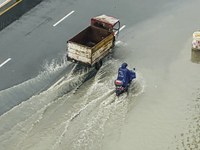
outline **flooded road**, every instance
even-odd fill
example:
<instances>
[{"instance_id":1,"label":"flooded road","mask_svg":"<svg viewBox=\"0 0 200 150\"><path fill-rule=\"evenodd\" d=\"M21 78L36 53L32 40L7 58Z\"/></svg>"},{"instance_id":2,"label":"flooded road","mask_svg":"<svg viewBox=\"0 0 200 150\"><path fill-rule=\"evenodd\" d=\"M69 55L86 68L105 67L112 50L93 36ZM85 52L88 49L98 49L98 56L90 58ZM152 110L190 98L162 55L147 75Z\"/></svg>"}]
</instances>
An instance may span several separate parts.
<instances>
[{"instance_id":1,"label":"flooded road","mask_svg":"<svg viewBox=\"0 0 200 150\"><path fill-rule=\"evenodd\" d=\"M90 69L86 68L84 69L79 66L75 66L63 82L44 92L31 98L2 116L0 122L3 124L1 130L1 145L7 149L65 149L67 146L67 149L101 149L102 145L102 139L107 135L113 135L113 133L118 131L123 124L125 118L131 104L135 102L135 100L130 101L129 99L133 99L144 92L144 87L143 80L139 75L130 89L130 93L119 98L116 97L114 90L114 86L113 82L116 77L115 73L121 62L115 59L110 57L109 60L105 60L103 67L97 72L94 68ZM19 116L13 116L13 114L22 114ZM8 120L7 123L3 121ZM11 142L12 140L12 144L8 144Z\"/></svg>"},{"instance_id":2,"label":"flooded road","mask_svg":"<svg viewBox=\"0 0 200 150\"><path fill-rule=\"evenodd\" d=\"M127 45L127 50L124 55L128 64L134 64L142 74L145 80L147 86L144 93L137 98L133 99L138 99L128 114L123 126L120 132L121 134L120 138L116 140L110 140L104 148L107 149L119 150L124 149L129 150L133 149L142 150L146 149L151 150L158 150L163 149L168 150L172 150L176 149L180 150L187 149L196 150L200 149L200 136L199 101L200 97L199 78L200 71L199 66L199 52L191 52L192 33L198 29L199 29L199 20L195 20L198 8L196 5L198 1L192 2L182 3L174 9L157 16L133 27L129 31L133 31L133 33L124 37L128 40Z\"/></svg>"},{"instance_id":3,"label":"flooded road","mask_svg":"<svg viewBox=\"0 0 200 150\"><path fill-rule=\"evenodd\" d=\"M0 118L0 141L1 149L22 150L85 150L130 150L134 149L141 150L173 150L175 149L200 150L200 118L199 103L200 97L199 76L200 74L198 54L191 51L192 33L199 29L200 21L198 18L200 2L196 0L189 2L173 3L171 9L132 26L127 27L120 35L118 44L116 45L115 52L111 54L105 59L102 67L98 72L93 69L83 68L75 65L70 72L66 74L61 82L45 91L28 99L4 114ZM129 93L117 98L114 92L114 84L113 82L116 77L118 68L124 61L128 63L130 68L135 67L137 78L131 86ZM63 68L67 67L69 63L64 63Z\"/></svg>"}]
</instances>

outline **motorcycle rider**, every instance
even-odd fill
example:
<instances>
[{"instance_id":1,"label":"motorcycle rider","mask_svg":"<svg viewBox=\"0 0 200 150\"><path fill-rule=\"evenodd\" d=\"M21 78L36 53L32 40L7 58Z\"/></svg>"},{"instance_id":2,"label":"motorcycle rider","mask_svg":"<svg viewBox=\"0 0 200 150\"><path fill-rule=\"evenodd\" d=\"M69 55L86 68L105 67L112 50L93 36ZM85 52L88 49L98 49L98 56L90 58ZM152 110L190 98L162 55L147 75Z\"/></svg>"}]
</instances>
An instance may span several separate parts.
<instances>
[{"instance_id":1,"label":"motorcycle rider","mask_svg":"<svg viewBox=\"0 0 200 150\"><path fill-rule=\"evenodd\" d=\"M128 84L131 80L132 82L132 79L136 78L135 72L132 71L126 68L128 65L127 63L123 63L119 69L118 70L118 75L117 80L121 80L123 83L123 87L127 87Z\"/></svg>"}]
</instances>

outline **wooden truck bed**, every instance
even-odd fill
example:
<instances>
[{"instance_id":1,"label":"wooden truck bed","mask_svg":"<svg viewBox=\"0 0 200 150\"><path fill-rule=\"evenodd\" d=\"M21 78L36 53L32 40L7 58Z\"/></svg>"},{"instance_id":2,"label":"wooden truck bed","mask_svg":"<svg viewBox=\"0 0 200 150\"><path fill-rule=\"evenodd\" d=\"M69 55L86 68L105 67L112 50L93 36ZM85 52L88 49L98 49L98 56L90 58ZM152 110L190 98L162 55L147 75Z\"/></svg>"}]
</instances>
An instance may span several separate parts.
<instances>
[{"instance_id":1,"label":"wooden truck bed","mask_svg":"<svg viewBox=\"0 0 200 150\"><path fill-rule=\"evenodd\" d=\"M81 32L68 41L68 46L67 57L71 60L73 60L89 64L90 65L92 65L97 62L105 56L109 51L113 44L113 38L114 36L112 31L110 31L94 26L89 26Z\"/></svg>"}]
</instances>

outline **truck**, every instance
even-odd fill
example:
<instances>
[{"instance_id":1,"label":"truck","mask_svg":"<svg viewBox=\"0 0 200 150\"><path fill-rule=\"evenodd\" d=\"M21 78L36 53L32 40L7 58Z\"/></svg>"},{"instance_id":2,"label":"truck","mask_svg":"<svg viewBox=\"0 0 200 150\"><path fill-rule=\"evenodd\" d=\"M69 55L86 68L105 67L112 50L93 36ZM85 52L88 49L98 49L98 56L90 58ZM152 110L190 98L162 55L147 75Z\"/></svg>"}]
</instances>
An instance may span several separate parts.
<instances>
[{"instance_id":1,"label":"truck","mask_svg":"<svg viewBox=\"0 0 200 150\"><path fill-rule=\"evenodd\" d=\"M91 24L82 31L67 41L67 60L72 62L77 63L79 62L90 66L94 66L98 71L102 65L102 59L110 52L111 52L114 46L119 33L120 27L120 23L119 19L104 14L93 18L91 18Z\"/></svg>"}]
</instances>

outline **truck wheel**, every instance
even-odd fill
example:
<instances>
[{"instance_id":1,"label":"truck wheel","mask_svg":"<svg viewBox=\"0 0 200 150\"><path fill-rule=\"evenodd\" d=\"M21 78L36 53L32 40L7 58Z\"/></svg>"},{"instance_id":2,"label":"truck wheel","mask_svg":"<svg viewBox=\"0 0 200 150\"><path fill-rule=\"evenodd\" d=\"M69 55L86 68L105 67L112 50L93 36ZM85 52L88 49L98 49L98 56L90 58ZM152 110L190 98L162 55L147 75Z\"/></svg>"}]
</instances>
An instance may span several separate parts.
<instances>
[{"instance_id":1,"label":"truck wheel","mask_svg":"<svg viewBox=\"0 0 200 150\"><path fill-rule=\"evenodd\" d=\"M112 48L116 47L115 46L115 35L113 38Z\"/></svg>"},{"instance_id":2,"label":"truck wheel","mask_svg":"<svg viewBox=\"0 0 200 150\"><path fill-rule=\"evenodd\" d=\"M95 69L98 70L99 70L102 65L102 64L103 63L101 59L100 61L95 63Z\"/></svg>"}]
</instances>

